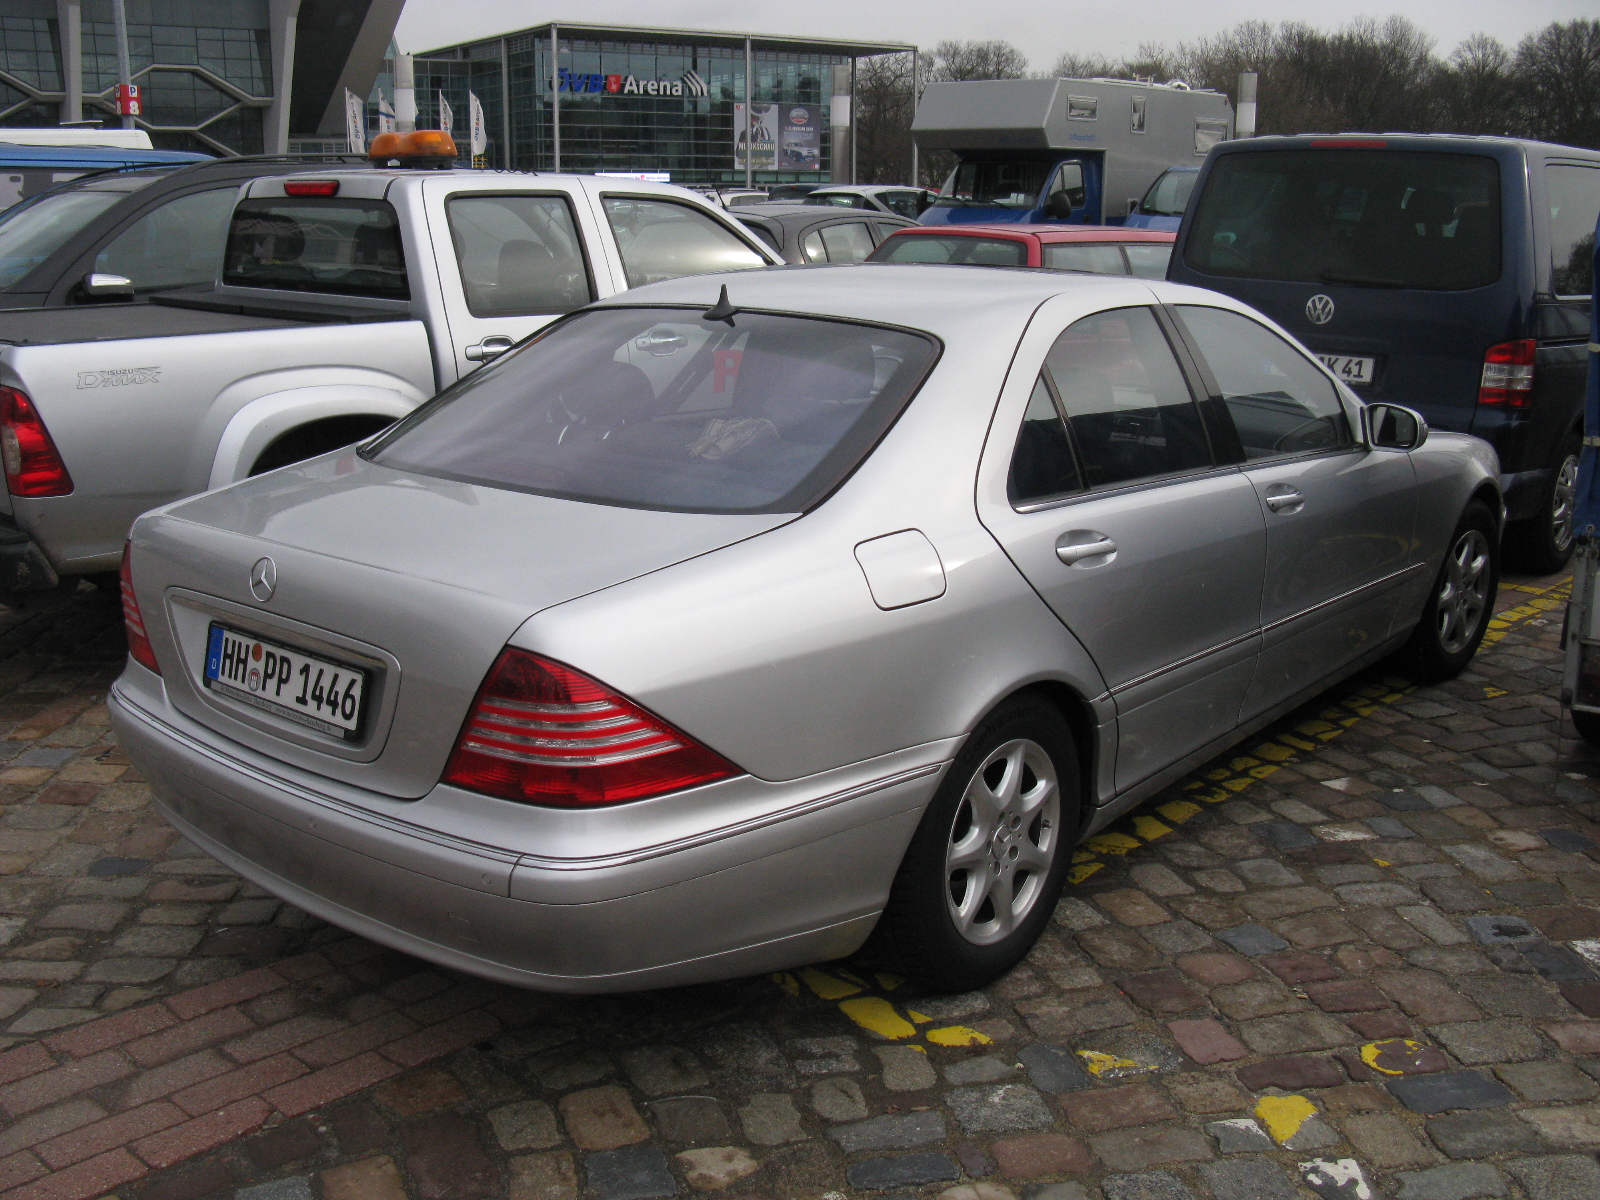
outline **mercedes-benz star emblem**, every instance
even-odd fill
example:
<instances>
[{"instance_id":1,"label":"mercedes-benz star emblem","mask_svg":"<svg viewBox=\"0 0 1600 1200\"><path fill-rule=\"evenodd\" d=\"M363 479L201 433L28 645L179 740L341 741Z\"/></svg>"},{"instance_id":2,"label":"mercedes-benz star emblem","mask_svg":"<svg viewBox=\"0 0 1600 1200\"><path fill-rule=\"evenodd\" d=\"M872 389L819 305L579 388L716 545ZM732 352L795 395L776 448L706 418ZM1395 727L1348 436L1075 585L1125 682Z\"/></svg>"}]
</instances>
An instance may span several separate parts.
<instances>
[{"instance_id":1,"label":"mercedes-benz star emblem","mask_svg":"<svg viewBox=\"0 0 1600 1200\"><path fill-rule=\"evenodd\" d=\"M1327 294L1316 294L1306 302L1305 311L1308 318L1313 324L1323 325L1329 322L1334 315L1335 309L1334 301Z\"/></svg>"},{"instance_id":2,"label":"mercedes-benz star emblem","mask_svg":"<svg viewBox=\"0 0 1600 1200\"><path fill-rule=\"evenodd\" d=\"M249 590L256 600L263 602L270 600L274 593L276 585L276 567L271 557L262 557L252 566L249 577Z\"/></svg>"}]
</instances>

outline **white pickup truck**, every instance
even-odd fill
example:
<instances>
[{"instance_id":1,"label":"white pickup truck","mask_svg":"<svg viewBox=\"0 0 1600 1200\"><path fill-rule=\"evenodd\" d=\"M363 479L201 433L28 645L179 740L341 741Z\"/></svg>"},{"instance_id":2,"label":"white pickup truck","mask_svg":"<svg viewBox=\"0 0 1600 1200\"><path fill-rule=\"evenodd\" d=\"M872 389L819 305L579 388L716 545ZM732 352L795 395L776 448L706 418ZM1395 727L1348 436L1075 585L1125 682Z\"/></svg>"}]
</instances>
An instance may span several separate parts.
<instances>
[{"instance_id":1,"label":"white pickup truck","mask_svg":"<svg viewBox=\"0 0 1600 1200\"><path fill-rule=\"evenodd\" d=\"M358 168L327 173L254 179L239 190L219 280L213 287L158 294L149 303L0 311L0 449L7 485L0 515L0 600L20 604L116 568L132 520L151 507L362 440L561 314L645 282L777 263L778 256L716 207L682 188L584 176Z\"/></svg>"}]
</instances>

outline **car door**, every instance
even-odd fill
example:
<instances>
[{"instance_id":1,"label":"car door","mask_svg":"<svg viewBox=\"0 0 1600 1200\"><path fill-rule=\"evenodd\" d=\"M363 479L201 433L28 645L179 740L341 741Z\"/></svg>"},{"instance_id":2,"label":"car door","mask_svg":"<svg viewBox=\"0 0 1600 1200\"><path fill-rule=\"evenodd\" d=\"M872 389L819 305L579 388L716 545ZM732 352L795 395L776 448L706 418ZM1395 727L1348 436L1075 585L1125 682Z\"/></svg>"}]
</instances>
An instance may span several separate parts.
<instances>
[{"instance_id":1,"label":"car door","mask_svg":"<svg viewBox=\"0 0 1600 1200\"><path fill-rule=\"evenodd\" d=\"M1073 319L1025 372L1031 389L1022 417L997 434L1009 453L1004 494L989 489L982 519L1029 582L1094 658L1115 701L1119 729L1114 784L1120 792L1233 730L1255 668L1264 559L1263 516L1252 485L1234 464L1218 460L1209 426L1147 291L1139 302ZM1128 286L1130 299L1144 290Z\"/></svg>"},{"instance_id":2,"label":"car door","mask_svg":"<svg viewBox=\"0 0 1600 1200\"><path fill-rule=\"evenodd\" d=\"M1411 572L1418 570L1410 548L1416 511L1415 476L1408 453L1366 446L1360 438L1358 415L1320 364L1262 323L1234 310L1181 304L1174 309L1202 365L1206 386L1227 411L1245 457L1244 474L1259 495L1266 526L1266 572L1262 603L1263 638L1260 664L1244 708L1246 718L1309 690L1387 640Z\"/></svg>"},{"instance_id":3,"label":"car door","mask_svg":"<svg viewBox=\"0 0 1600 1200\"><path fill-rule=\"evenodd\" d=\"M456 371L462 376L564 313L588 303L598 294L588 241L594 235L571 195L559 189L468 190L442 180L430 190L429 216L454 348Z\"/></svg>"}]
</instances>

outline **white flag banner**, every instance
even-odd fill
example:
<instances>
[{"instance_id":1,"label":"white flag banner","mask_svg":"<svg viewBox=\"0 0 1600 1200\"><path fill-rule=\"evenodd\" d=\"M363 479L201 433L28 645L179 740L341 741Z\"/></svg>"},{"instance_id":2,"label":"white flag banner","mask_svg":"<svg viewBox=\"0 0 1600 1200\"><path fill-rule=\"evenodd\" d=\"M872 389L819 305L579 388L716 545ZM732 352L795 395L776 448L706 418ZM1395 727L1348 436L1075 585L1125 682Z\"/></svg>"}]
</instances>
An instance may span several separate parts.
<instances>
[{"instance_id":1,"label":"white flag banner","mask_svg":"<svg viewBox=\"0 0 1600 1200\"><path fill-rule=\"evenodd\" d=\"M483 108L478 96L469 92L470 154L475 157L485 154L487 147L487 132Z\"/></svg>"},{"instance_id":2,"label":"white flag banner","mask_svg":"<svg viewBox=\"0 0 1600 1200\"><path fill-rule=\"evenodd\" d=\"M347 140L349 151L355 154L364 154L367 148L366 133L366 109L364 101L352 93L349 89L344 89L347 132Z\"/></svg>"},{"instance_id":3,"label":"white flag banner","mask_svg":"<svg viewBox=\"0 0 1600 1200\"><path fill-rule=\"evenodd\" d=\"M448 135L453 135L453 111L441 90L438 94L439 100L439 128Z\"/></svg>"},{"instance_id":4,"label":"white flag banner","mask_svg":"<svg viewBox=\"0 0 1600 1200\"><path fill-rule=\"evenodd\" d=\"M396 132L397 128L396 116L391 101L380 93L378 106L379 110L378 123L378 132L383 133Z\"/></svg>"}]
</instances>

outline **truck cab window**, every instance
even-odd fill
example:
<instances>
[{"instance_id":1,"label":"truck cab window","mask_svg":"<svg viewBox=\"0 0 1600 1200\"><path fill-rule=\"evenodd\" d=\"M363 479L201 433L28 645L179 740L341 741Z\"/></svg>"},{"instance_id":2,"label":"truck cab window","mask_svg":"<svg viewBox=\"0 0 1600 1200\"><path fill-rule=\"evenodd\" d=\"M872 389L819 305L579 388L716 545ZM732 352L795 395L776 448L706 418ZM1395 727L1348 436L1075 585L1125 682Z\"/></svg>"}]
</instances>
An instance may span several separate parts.
<instances>
[{"instance_id":1,"label":"truck cab window","mask_svg":"<svg viewBox=\"0 0 1600 1200\"><path fill-rule=\"evenodd\" d=\"M213 284L220 274L225 236L237 193L236 188L231 186L183 195L144 214L106 245L95 258L94 272L120 275L130 280L136 293Z\"/></svg>"},{"instance_id":2,"label":"truck cab window","mask_svg":"<svg viewBox=\"0 0 1600 1200\"><path fill-rule=\"evenodd\" d=\"M1061 165L1052 182L1051 190L1046 202L1046 212L1052 219L1069 220L1074 210L1083 207L1086 201L1086 194L1081 163L1069 162Z\"/></svg>"},{"instance_id":3,"label":"truck cab window","mask_svg":"<svg viewBox=\"0 0 1600 1200\"><path fill-rule=\"evenodd\" d=\"M1034 208L1049 176L1051 162L1033 159L968 161L959 164L947 182L942 195L934 200L934 205L946 207L961 206L964 202L984 206L1024 209Z\"/></svg>"},{"instance_id":4,"label":"truck cab window","mask_svg":"<svg viewBox=\"0 0 1600 1200\"><path fill-rule=\"evenodd\" d=\"M566 312L589 302L593 297L578 233L567 202L563 197L522 195L478 196L452 196L446 207L469 312L480 317Z\"/></svg>"},{"instance_id":5,"label":"truck cab window","mask_svg":"<svg viewBox=\"0 0 1600 1200\"><path fill-rule=\"evenodd\" d=\"M318 198L258 198L240 201L235 209L224 258L223 283L228 285L406 300L410 296L397 217L390 203L377 200Z\"/></svg>"}]
</instances>

